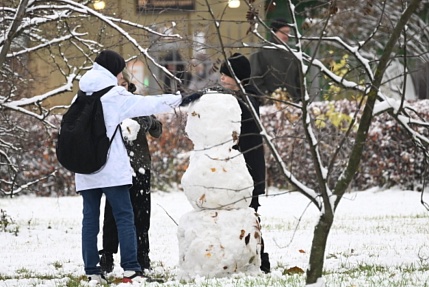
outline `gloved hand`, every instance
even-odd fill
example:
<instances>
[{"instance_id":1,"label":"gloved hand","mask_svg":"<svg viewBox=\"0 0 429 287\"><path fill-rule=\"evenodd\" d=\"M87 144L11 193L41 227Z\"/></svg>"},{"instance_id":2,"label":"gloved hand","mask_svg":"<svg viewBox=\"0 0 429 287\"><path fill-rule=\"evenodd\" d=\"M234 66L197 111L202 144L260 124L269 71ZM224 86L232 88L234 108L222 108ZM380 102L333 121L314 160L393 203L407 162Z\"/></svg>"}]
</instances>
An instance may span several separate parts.
<instances>
[{"instance_id":1,"label":"gloved hand","mask_svg":"<svg viewBox=\"0 0 429 287\"><path fill-rule=\"evenodd\" d=\"M153 124L153 120L151 116L145 116L138 119L140 119L139 122L144 129L144 131L145 133L149 131L151 128Z\"/></svg>"},{"instance_id":2,"label":"gloved hand","mask_svg":"<svg viewBox=\"0 0 429 287\"><path fill-rule=\"evenodd\" d=\"M137 89L135 85L136 84L130 83L128 85L128 91L132 93L136 92Z\"/></svg>"},{"instance_id":3,"label":"gloved hand","mask_svg":"<svg viewBox=\"0 0 429 287\"><path fill-rule=\"evenodd\" d=\"M199 91L189 95L183 95L182 97L182 101L180 105L181 107L186 106L190 104L192 102L199 99L204 93L205 92Z\"/></svg>"}]
</instances>

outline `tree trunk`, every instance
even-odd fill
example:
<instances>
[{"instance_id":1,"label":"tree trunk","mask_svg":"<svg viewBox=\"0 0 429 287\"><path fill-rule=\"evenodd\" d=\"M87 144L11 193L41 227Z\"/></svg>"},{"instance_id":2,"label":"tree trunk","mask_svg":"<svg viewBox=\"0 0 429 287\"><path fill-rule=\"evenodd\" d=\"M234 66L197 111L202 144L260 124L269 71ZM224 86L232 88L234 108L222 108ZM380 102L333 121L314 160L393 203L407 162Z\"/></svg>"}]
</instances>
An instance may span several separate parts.
<instances>
[{"instance_id":1,"label":"tree trunk","mask_svg":"<svg viewBox=\"0 0 429 287\"><path fill-rule=\"evenodd\" d=\"M326 247L327 242L329 233L333 222L334 217L332 213L327 214L322 214L319 221L315 227L314 232L311 250L309 263L309 267L307 269L306 284L311 284L316 283L317 279L322 277L322 273L324 264L324 259Z\"/></svg>"}]
</instances>

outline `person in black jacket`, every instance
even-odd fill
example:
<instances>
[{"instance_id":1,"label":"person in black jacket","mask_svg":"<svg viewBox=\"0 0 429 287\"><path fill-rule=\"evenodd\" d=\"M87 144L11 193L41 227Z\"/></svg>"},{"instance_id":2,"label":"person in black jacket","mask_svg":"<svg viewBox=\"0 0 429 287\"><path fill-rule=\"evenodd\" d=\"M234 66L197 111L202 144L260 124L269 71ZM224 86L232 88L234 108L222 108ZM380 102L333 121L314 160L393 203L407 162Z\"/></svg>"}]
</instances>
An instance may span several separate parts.
<instances>
[{"instance_id":1,"label":"person in black jacket","mask_svg":"<svg viewBox=\"0 0 429 287\"><path fill-rule=\"evenodd\" d=\"M273 93L279 88L286 91L292 101L297 102L301 101L302 86L300 76L300 72L301 67L299 62L291 52L279 48L275 49L272 46L261 48L255 53L250 56L251 72L251 81L261 94L271 97ZM271 41L278 45L283 45L283 43L288 43L290 31L291 31L290 25L286 19L280 19L275 19L271 22L270 27L276 36L271 37Z\"/></svg>"},{"instance_id":2,"label":"person in black jacket","mask_svg":"<svg viewBox=\"0 0 429 287\"><path fill-rule=\"evenodd\" d=\"M134 223L136 228L137 242L137 255L139 263L143 269L150 269L149 246L149 235L151 207L150 179L151 177L151 159L146 134L148 133L155 138L160 138L162 131L162 123L153 116L145 116L143 117L133 118L140 126L136 139L131 141L124 138L124 142L129 156L131 165L133 169L133 184L129 191L134 214ZM118 252L118 235L116 225L110 204L106 200L103 227L103 250L98 251L101 256L100 263L102 271L106 273L112 272L114 265L113 254ZM123 86L129 91L133 93L136 91L135 85L130 82L130 75L124 69L122 82L118 83Z\"/></svg>"},{"instance_id":3,"label":"person in black jacket","mask_svg":"<svg viewBox=\"0 0 429 287\"><path fill-rule=\"evenodd\" d=\"M220 81L223 88L232 92L237 97L242 112L241 117L241 130L237 149L242 152L248 169L254 183L254 187L250 206L257 211L260 206L258 196L265 193L265 181L266 173L263 144L263 140L258 126L245 99L245 95L242 92L236 78L240 81L259 118L259 109L258 90L249 82L251 73L251 68L248 59L243 55L239 53L234 53L228 60L234 73L234 75L225 61L221 66L220 71ZM261 270L267 273L270 272L270 265L268 253L264 253L264 245L262 240L261 259Z\"/></svg>"}]
</instances>

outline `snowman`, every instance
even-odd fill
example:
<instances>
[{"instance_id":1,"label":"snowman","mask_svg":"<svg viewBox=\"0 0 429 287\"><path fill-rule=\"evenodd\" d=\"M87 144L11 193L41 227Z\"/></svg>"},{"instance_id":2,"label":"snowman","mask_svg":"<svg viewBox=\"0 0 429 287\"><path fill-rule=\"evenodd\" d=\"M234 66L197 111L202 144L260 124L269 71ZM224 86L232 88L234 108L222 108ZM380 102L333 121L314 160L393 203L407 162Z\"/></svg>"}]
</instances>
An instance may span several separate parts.
<instances>
[{"instance_id":1,"label":"snowman","mask_svg":"<svg viewBox=\"0 0 429 287\"><path fill-rule=\"evenodd\" d=\"M243 155L232 147L238 143L241 123L241 111L237 99L231 95L210 91L188 107L188 117L185 131L194 144L194 148L191 153L189 166L183 176L181 182L186 196L194 210L183 215L180 219L178 229L180 279L188 280L199 276L211 278L227 276L236 273L244 273L248 275L259 274L261 238L259 221L254 209L249 207L253 188L253 181L248 171Z\"/></svg>"}]
</instances>

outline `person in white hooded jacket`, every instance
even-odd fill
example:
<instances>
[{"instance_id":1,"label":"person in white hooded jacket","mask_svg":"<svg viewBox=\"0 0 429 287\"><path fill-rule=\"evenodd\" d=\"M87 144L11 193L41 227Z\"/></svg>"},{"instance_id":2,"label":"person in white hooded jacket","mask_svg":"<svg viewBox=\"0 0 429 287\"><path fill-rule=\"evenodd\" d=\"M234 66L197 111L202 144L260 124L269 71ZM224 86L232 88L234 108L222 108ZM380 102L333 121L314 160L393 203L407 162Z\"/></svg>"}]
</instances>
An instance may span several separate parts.
<instances>
[{"instance_id":1,"label":"person in white hooded jacket","mask_svg":"<svg viewBox=\"0 0 429 287\"><path fill-rule=\"evenodd\" d=\"M128 190L132 183L132 170L125 146L119 132L113 138L105 166L94 174L75 174L76 189L83 199L82 246L82 253L85 271L89 281L95 280L99 283L107 283L99 265L99 255L97 245L97 236L99 231L100 200L104 193L111 206L117 226L120 245L121 266L124 270L123 283L149 280L143 273L137 259L137 247L133 211ZM104 50L96 58L92 69L83 75L79 83L80 90L90 96L94 93L110 86L115 86L101 97L106 128L108 137L111 138L117 126L124 120L128 118L151 115L170 111L182 103L182 95L169 94L157 96L145 96L135 95L129 92L124 87L116 85L122 77L122 71L125 67L125 60L117 53L110 50Z\"/></svg>"}]
</instances>

